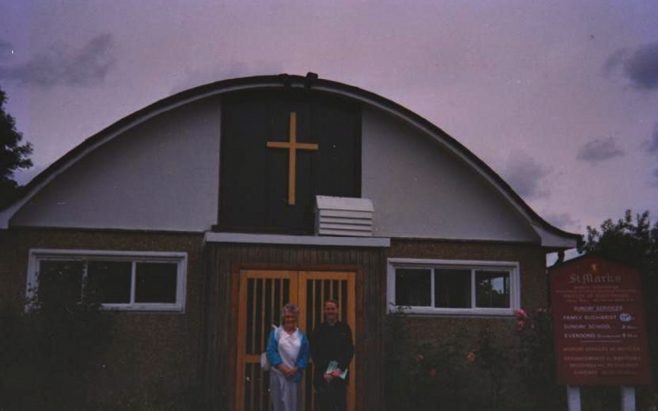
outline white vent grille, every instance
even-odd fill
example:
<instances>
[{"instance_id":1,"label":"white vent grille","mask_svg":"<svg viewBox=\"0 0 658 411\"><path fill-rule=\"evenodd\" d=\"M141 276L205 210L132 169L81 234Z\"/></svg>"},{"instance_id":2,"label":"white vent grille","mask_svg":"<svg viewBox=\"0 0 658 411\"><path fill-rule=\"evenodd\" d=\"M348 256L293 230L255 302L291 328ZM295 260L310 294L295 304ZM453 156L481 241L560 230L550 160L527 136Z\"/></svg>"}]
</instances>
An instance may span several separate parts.
<instances>
[{"instance_id":1,"label":"white vent grille","mask_svg":"<svg viewBox=\"0 0 658 411\"><path fill-rule=\"evenodd\" d=\"M371 237L373 230L372 220L374 210L372 202L368 199L320 196L316 196L316 235L339 236L348 236Z\"/></svg>"}]
</instances>

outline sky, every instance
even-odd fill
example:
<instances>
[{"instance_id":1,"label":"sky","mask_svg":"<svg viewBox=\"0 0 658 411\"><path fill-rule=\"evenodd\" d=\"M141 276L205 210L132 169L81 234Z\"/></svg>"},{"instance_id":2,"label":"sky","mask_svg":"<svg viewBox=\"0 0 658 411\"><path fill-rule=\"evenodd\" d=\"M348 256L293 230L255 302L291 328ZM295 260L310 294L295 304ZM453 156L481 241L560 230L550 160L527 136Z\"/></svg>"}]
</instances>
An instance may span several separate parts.
<instances>
[{"instance_id":1,"label":"sky","mask_svg":"<svg viewBox=\"0 0 658 411\"><path fill-rule=\"evenodd\" d=\"M579 234L608 218L619 219L626 209L651 212L654 223L658 218L658 2L654 0L490 1L248 1L124 1L5 0L0 3L0 87L9 95L7 105L25 139L33 144L33 168L16 174L17 181L24 183L83 140L134 111L187 88L219 80L250 75L317 72L320 77L360 87L396 101L442 128L492 167L543 217L560 228Z\"/></svg>"}]
</instances>

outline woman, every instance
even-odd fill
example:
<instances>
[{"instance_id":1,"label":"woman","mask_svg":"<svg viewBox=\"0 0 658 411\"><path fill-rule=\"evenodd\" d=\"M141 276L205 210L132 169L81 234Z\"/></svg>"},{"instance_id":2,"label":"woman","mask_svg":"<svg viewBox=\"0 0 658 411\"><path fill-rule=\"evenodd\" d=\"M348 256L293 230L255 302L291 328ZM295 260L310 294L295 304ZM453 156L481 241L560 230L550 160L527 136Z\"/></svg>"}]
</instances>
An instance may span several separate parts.
<instances>
[{"instance_id":1,"label":"woman","mask_svg":"<svg viewBox=\"0 0 658 411\"><path fill-rule=\"evenodd\" d=\"M281 326L273 329L268 338L266 353L268 360L271 365L270 374L270 388L273 411L298 411L300 407L300 398L299 385L302 375L302 370L308 365L309 351L309 342L305 334L297 328L299 309L297 305L289 303L282 307Z\"/></svg>"}]
</instances>

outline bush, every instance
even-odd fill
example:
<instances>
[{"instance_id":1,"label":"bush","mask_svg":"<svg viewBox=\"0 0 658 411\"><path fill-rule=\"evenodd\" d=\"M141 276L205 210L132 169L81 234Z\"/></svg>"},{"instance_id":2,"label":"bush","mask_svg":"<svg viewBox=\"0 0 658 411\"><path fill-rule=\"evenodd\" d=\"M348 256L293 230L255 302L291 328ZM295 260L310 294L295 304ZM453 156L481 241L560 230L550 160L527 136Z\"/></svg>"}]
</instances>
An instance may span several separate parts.
<instances>
[{"instance_id":1,"label":"bush","mask_svg":"<svg viewBox=\"0 0 658 411\"><path fill-rule=\"evenodd\" d=\"M565 408L564 388L556 384L550 318L545 310L540 310L530 318L523 310L517 313L516 330L506 324L500 329L493 331L490 320L482 320L480 328L470 333L464 328L456 330L452 329L449 336L440 341L414 339L408 329L407 315L402 310L387 317L385 345L386 351L385 367L386 401L389 410L431 410L454 411L478 409L485 410L552 410Z\"/></svg>"},{"instance_id":2,"label":"bush","mask_svg":"<svg viewBox=\"0 0 658 411\"><path fill-rule=\"evenodd\" d=\"M104 366L99 359L110 343L114 313L101 311L94 293L89 290L81 299L70 291L75 288L64 278L56 278L40 289L39 298L26 302L27 312L21 308L5 306L0 309L0 402L0 409L14 410L73 409L86 409L90 385L94 377Z\"/></svg>"},{"instance_id":3,"label":"bush","mask_svg":"<svg viewBox=\"0 0 658 411\"><path fill-rule=\"evenodd\" d=\"M472 345L464 329L452 330L451 336L441 342L414 338L406 327L406 314L401 310L395 314L389 315L386 320L385 355L385 386L387 410L446 410L499 409L497 403L502 389L501 383L506 377L508 367L502 351L494 347L495 343L490 331L486 328L482 329L476 344Z\"/></svg>"},{"instance_id":4,"label":"bush","mask_svg":"<svg viewBox=\"0 0 658 411\"><path fill-rule=\"evenodd\" d=\"M548 310L541 308L531 315L524 310L517 310L515 314L517 319L516 327L519 340L518 363L518 368L524 383L524 387L528 395L536 401L539 409L552 410L564 408L566 400L565 395L565 387L557 384L556 363L551 315Z\"/></svg>"}]
</instances>

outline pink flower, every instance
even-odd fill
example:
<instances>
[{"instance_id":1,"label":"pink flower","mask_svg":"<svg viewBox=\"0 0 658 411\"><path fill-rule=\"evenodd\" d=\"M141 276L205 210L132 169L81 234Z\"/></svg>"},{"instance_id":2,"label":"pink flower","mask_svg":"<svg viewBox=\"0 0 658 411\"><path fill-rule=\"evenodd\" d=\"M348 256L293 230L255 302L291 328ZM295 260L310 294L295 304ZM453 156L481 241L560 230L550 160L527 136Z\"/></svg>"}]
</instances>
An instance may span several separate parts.
<instances>
[{"instance_id":1,"label":"pink flower","mask_svg":"<svg viewBox=\"0 0 658 411\"><path fill-rule=\"evenodd\" d=\"M529 317L526 311L522 309L516 309L515 311L514 309L514 314L517 318L518 319L522 319L526 320L530 318Z\"/></svg>"},{"instance_id":2,"label":"pink flower","mask_svg":"<svg viewBox=\"0 0 658 411\"><path fill-rule=\"evenodd\" d=\"M428 373L431 378L435 378L437 376L438 372L436 368L433 368L429 369Z\"/></svg>"},{"instance_id":3,"label":"pink flower","mask_svg":"<svg viewBox=\"0 0 658 411\"><path fill-rule=\"evenodd\" d=\"M421 354L417 354L415 358L416 360L416 362L420 362L424 360L424 356Z\"/></svg>"},{"instance_id":4,"label":"pink flower","mask_svg":"<svg viewBox=\"0 0 658 411\"><path fill-rule=\"evenodd\" d=\"M477 357L475 353L476 352L471 351L467 353L465 359L466 357L466 361L470 363L474 363L475 362Z\"/></svg>"},{"instance_id":5,"label":"pink flower","mask_svg":"<svg viewBox=\"0 0 658 411\"><path fill-rule=\"evenodd\" d=\"M526 323L529 319L529 317L526 311L522 309L517 309L513 311L516 318L516 327L517 331L520 331L524 329L526 325Z\"/></svg>"}]
</instances>

